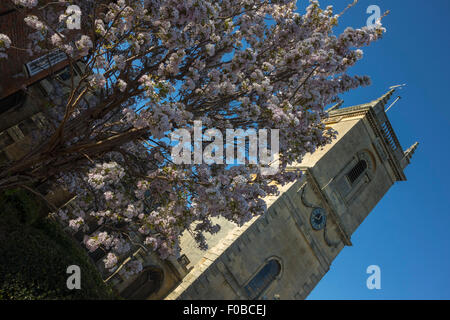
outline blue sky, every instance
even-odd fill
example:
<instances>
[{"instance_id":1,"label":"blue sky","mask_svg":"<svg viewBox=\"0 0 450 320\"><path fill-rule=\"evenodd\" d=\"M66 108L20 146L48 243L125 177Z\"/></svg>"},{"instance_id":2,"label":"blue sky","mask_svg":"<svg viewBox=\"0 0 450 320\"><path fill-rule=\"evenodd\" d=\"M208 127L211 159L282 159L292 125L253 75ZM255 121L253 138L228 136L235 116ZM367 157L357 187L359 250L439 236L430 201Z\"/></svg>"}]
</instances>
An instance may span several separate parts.
<instances>
[{"instance_id":1,"label":"blue sky","mask_svg":"<svg viewBox=\"0 0 450 320\"><path fill-rule=\"evenodd\" d=\"M391 10L390 14L382 20L387 32L383 39L364 50L364 58L350 73L371 75L373 83L370 87L358 89L342 96L346 106L363 103L374 99L386 92L391 85L407 83L407 87L397 92L403 98L387 113L404 149L419 140L420 145L410 165L405 171L408 181L395 184L352 237L353 247L346 247L333 263L330 270L307 299L450 299L450 195L448 185L450 178L446 165L450 162L449 141L450 136L449 85L449 32L450 0L421 1L417 0L360 0L358 4L344 15L337 30L342 31L346 26L359 27L364 26L369 15L365 12L369 5L378 5L382 11ZM369 290L366 286L366 268L371 265L378 265L381 269L381 290ZM353 0L320 0L321 7L331 4L338 13ZM299 6L302 13L307 2L300 0Z\"/></svg>"}]
</instances>

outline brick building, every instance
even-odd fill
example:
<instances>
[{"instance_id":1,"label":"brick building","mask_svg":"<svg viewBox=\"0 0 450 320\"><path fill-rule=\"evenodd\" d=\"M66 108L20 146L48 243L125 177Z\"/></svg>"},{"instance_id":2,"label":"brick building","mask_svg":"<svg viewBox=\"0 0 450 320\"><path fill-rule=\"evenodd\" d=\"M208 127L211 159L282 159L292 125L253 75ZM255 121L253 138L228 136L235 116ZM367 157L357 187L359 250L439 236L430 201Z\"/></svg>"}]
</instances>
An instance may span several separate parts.
<instances>
[{"instance_id":1,"label":"brick building","mask_svg":"<svg viewBox=\"0 0 450 320\"><path fill-rule=\"evenodd\" d=\"M4 99L20 91L23 86L29 86L43 79L67 66L68 62L65 55L60 53L55 53L48 55L35 55L30 57L29 53L24 50L17 50L13 49L8 51L9 58L0 60L1 79L0 86L0 99ZM24 13L13 8L9 3L3 1L0 5L0 32L6 34L11 40L14 46L23 49L27 48L28 36L33 30L28 27L23 21L24 17ZM4 110L5 106L1 105L0 110Z\"/></svg>"},{"instance_id":2,"label":"brick building","mask_svg":"<svg viewBox=\"0 0 450 320\"><path fill-rule=\"evenodd\" d=\"M39 103L39 98L47 95L49 77L56 77L67 80L67 71L68 61L66 55L59 52L53 52L46 54L30 56L26 50L10 49L8 53L8 59L0 59L0 164L6 161L20 159L30 149L26 147L30 142L30 132L45 126L45 118L42 113L43 108ZM23 21L24 17L23 12L14 9L9 2L2 1L0 5L0 32L6 34L11 40L14 46L23 49L27 47L28 36L32 31ZM23 89L27 87L27 93Z\"/></svg>"}]
</instances>

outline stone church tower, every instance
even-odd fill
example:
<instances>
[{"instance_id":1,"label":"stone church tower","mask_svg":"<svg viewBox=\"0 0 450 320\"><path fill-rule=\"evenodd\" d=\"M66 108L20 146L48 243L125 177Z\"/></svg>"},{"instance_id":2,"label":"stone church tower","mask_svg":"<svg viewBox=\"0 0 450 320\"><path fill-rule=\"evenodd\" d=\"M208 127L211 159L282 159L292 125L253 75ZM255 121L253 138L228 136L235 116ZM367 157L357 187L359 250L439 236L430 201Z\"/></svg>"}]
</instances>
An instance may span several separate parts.
<instances>
[{"instance_id":1,"label":"stone church tower","mask_svg":"<svg viewBox=\"0 0 450 320\"><path fill-rule=\"evenodd\" d=\"M305 299L330 268L331 263L345 246L351 246L351 236L358 227L395 182L407 180L403 171L410 162L411 157L417 147L417 143L404 152L385 113L386 104L396 89L392 89L380 98L366 104L340 109L336 107L330 111L326 124L338 132L337 138L330 144L305 157L303 162L293 165L304 172L303 178L282 188L280 196L266 199L269 208L267 214L253 219L242 227L236 227L226 221L221 220L222 230L209 238L210 249L205 253L195 248L192 237L186 232L181 241L184 262L189 272L177 286L167 295L165 299Z\"/></svg>"}]
</instances>

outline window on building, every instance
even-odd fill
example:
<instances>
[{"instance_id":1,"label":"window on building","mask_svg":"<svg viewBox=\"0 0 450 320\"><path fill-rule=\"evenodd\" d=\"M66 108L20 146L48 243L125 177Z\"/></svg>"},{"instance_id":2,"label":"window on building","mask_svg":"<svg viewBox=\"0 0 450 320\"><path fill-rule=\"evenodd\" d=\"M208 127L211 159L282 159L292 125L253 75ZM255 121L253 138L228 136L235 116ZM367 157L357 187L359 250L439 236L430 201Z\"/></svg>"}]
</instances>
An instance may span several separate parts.
<instances>
[{"instance_id":1,"label":"window on building","mask_svg":"<svg viewBox=\"0 0 450 320\"><path fill-rule=\"evenodd\" d=\"M180 256L177 260L183 267L186 267L190 262L189 258L184 254Z\"/></svg>"},{"instance_id":2,"label":"window on building","mask_svg":"<svg viewBox=\"0 0 450 320\"><path fill-rule=\"evenodd\" d=\"M365 172L368 166L367 167L367 163L365 160L361 160L348 172L347 177L350 183L352 184L356 181L357 181L360 176Z\"/></svg>"},{"instance_id":3,"label":"window on building","mask_svg":"<svg viewBox=\"0 0 450 320\"><path fill-rule=\"evenodd\" d=\"M58 78L63 81L67 81L72 78L72 74L69 67L65 67L58 75Z\"/></svg>"},{"instance_id":4,"label":"window on building","mask_svg":"<svg viewBox=\"0 0 450 320\"><path fill-rule=\"evenodd\" d=\"M83 73L81 69L77 63L74 63L73 66L74 70L76 73L76 74L81 76Z\"/></svg>"},{"instance_id":5,"label":"window on building","mask_svg":"<svg viewBox=\"0 0 450 320\"><path fill-rule=\"evenodd\" d=\"M7 157L5 152L1 151L0 152L0 166L9 160L8 157Z\"/></svg>"},{"instance_id":6,"label":"window on building","mask_svg":"<svg viewBox=\"0 0 450 320\"><path fill-rule=\"evenodd\" d=\"M139 275L121 294L122 297L126 299L136 299L141 300L146 299L152 294L158 292L162 284L163 280L163 272L159 268L153 267L149 267L143 270Z\"/></svg>"},{"instance_id":7,"label":"window on building","mask_svg":"<svg viewBox=\"0 0 450 320\"><path fill-rule=\"evenodd\" d=\"M0 100L0 113L2 113L14 108L20 108L24 102L26 98L25 94L21 91L19 91L5 98Z\"/></svg>"},{"instance_id":8,"label":"window on building","mask_svg":"<svg viewBox=\"0 0 450 320\"><path fill-rule=\"evenodd\" d=\"M250 299L258 299L281 272L281 266L277 259L270 259L258 272L249 282L245 287L245 291Z\"/></svg>"},{"instance_id":9,"label":"window on building","mask_svg":"<svg viewBox=\"0 0 450 320\"><path fill-rule=\"evenodd\" d=\"M11 137L7 132L8 131L4 131L0 133L0 149L4 148L5 147L14 143L14 141Z\"/></svg>"},{"instance_id":10,"label":"window on building","mask_svg":"<svg viewBox=\"0 0 450 320\"><path fill-rule=\"evenodd\" d=\"M20 123L18 125L19 128L25 136L30 134L33 130L37 129L37 127L33 120L29 118L26 119Z\"/></svg>"},{"instance_id":11,"label":"window on building","mask_svg":"<svg viewBox=\"0 0 450 320\"><path fill-rule=\"evenodd\" d=\"M96 251L90 252L89 251L89 255L96 264L100 259L105 257L105 250L102 248L100 247L95 250Z\"/></svg>"}]
</instances>

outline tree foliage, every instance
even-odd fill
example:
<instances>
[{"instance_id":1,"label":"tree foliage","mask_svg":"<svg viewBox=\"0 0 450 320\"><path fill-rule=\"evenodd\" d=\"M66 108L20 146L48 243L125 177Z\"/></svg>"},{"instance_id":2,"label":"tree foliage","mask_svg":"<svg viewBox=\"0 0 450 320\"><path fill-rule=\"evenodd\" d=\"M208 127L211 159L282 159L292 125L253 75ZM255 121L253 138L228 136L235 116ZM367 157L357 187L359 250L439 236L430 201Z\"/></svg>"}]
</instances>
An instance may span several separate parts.
<instances>
[{"instance_id":1,"label":"tree foliage","mask_svg":"<svg viewBox=\"0 0 450 320\"><path fill-rule=\"evenodd\" d=\"M55 213L65 223L86 233L85 244L92 251L100 247L109 251L104 265L112 271L130 249L134 234L140 234L148 245L164 257L179 253L179 234L190 228L200 246L205 247L204 232L217 232L219 227L210 221L212 217L220 216L240 224L266 211L264 196L277 194L279 186L298 178L299 173L285 170L288 165L329 142L333 135L321 122L327 116L324 107L339 100L339 94L370 83L368 76L349 76L346 71L364 56L360 48L380 38L384 31L379 22L374 28L348 29L337 36L333 32L341 14L334 14L332 5L323 10L317 1L311 1L304 14L298 13L294 0L169 0L65 1L46 3L35 0L10 0L21 7L25 22L33 30L27 50L32 54L41 54L57 49L67 53L73 75L75 61L82 56L85 67L80 78L65 85L55 82L46 103L53 106L47 114L52 126L36 135L33 149L27 156L2 168L0 175L0 189L43 181L58 181L78 196L74 202L75 210L62 209ZM257 165L239 165L173 164L169 132L179 128L193 130L193 120L201 120L205 128L279 129L279 172L271 176L262 176ZM81 7L83 28L79 30L65 29L65 10L70 3ZM5 58L15 47L7 35L0 35L0 55ZM142 269L137 261L122 270L130 274ZM94 232L88 226L93 220L99 228ZM67 97L63 98L63 89L70 89Z\"/></svg>"}]
</instances>

